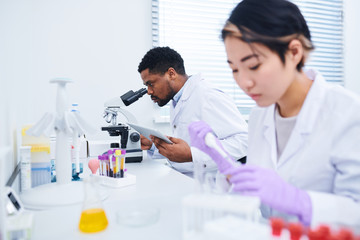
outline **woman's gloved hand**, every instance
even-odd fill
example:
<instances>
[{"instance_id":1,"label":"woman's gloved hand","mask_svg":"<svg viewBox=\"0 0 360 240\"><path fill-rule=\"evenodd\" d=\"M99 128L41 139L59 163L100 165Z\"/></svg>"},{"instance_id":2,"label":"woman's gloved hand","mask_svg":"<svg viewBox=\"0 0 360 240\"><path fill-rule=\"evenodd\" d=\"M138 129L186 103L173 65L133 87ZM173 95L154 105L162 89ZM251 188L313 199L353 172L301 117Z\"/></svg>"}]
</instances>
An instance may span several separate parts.
<instances>
[{"instance_id":1,"label":"woman's gloved hand","mask_svg":"<svg viewBox=\"0 0 360 240\"><path fill-rule=\"evenodd\" d=\"M255 166L242 165L240 166L236 166L223 172L223 174L230 176L229 179L230 183L233 184L232 188L233 192L238 192L245 195L259 197L263 203L279 211L298 216L301 222L309 226L311 222L312 209L311 200L308 193L291 185L283 180L273 169L267 169Z\"/></svg>"},{"instance_id":2,"label":"woman's gloved hand","mask_svg":"<svg viewBox=\"0 0 360 240\"><path fill-rule=\"evenodd\" d=\"M231 156L226 152L220 142L215 136L212 129L206 122L202 121L193 122L189 124L188 129L190 137L191 147L195 147L209 155L217 165L220 172L222 172L231 167L236 164L235 163ZM206 143L205 139L208 134L213 134L213 138L212 145L216 145L213 147L209 147Z\"/></svg>"}]
</instances>

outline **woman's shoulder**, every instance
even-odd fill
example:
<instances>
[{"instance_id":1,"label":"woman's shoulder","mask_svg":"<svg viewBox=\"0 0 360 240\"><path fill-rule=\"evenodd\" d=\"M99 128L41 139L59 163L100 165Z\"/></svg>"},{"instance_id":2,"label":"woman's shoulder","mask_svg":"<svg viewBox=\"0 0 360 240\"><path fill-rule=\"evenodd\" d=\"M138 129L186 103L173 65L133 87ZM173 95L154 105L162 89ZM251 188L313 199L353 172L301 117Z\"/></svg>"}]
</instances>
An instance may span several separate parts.
<instances>
[{"instance_id":1,"label":"woman's shoulder","mask_svg":"<svg viewBox=\"0 0 360 240\"><path fill-rule=\"evenodd\" d=\"M360 96L357 94L337 83L332 83L327 81L323 77L318 71L311 69L306 72L306 73L309 77L315 79L316 90L318 90L313 93L318 96L324 96L325 104L337 104L341 105L344 104L348 104L350 103L359 105L360 103Z\"/></svg>"},{"instance_id":2,"label":"woman's shoulder","mask_svg":"<svg viewBox=\"0 0 360 240\"><path fill-rule=\"evenodd\" d=\"M329 106L333 109L342 109L344 112L353 110L353 108L356 108L358 112L360 109L360 96L357 94L347 89L342 86L329 83L327 83L328 87L327 87L324 100L324 104Z\"/></svg>"}]
</instances>

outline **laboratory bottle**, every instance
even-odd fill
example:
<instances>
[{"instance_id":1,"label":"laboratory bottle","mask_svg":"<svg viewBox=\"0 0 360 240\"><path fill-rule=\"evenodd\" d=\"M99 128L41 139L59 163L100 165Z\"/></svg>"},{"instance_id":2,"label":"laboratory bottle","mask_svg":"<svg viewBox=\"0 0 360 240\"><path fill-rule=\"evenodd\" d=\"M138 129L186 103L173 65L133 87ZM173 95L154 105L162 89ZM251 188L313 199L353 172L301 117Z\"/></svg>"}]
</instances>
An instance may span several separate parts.
<instances>
[{"instance_id":1,"label":"laboratory bottle","mask_svg":"<svg viewBox=\"0 0 360 240\"><path fill-rule=\"evenodd\" d=\"M83 207L79 223L79 230L85 233L93 233L98 232L103 230L107 228L108 222L107 217L102 205L101 199L97 190L96 182L95 178L91 176L83 180L84 188L84 198Z\"/></svg>"},{"instance_id":2,"label":"laboratory bottle","mask_svg":"<svg viewBox=\"0 0 360 240\"><path fill-rule=\"evenodd\" d=\"M72 103L71 110L71 112L79 112L77 113L81 112L79 110L79 104L77 103Z\"/></svg>"},{"instance_id":3,"label":"laboratory bottle","mask_svg":"<svg viewBox=\"0 0 360 240\"><path fill-rule=\"evenodd\" d=\"M20 182L20 187L22 192L27 190L31 188L31 146L21 146L20 149Z\"/></svg>"}]
</instances>

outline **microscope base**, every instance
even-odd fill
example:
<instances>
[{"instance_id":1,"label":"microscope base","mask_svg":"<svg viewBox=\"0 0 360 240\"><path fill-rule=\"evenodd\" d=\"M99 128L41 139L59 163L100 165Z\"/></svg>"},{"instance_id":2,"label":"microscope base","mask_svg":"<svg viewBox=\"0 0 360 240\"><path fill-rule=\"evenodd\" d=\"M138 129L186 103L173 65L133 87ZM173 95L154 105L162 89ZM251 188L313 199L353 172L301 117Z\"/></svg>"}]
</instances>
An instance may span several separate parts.
<instances>
[{"instance_id":1,"label":"microscope base","mask_svg":"<svg viewBox=\"0 0 360 240\"><path fill-rule=\"evenodd\" d=\"M141 149L128 149L130 150L126 150L125 161L127 163L131 163L142 162L143 158L143 153Z\"/></svg>"}]
</instances>

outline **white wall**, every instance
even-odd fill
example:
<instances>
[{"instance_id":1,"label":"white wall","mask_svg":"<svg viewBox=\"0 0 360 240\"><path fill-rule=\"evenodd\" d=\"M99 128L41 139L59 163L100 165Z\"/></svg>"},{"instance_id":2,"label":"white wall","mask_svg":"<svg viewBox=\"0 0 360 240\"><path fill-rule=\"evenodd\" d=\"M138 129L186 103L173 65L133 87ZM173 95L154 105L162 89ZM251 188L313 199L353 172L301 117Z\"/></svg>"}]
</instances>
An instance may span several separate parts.
<instances>
[{"instance_id":1,"label":"white wall","mask_svg":"<svg viewBox=\"0 0 360 240\"><path fill-rule=\"evenodd\" d=\"M100 131L101 126L107 125L102 116L104 110L103 105L107 100L121 95L129 90L137 90L143 87L140 76L137 71L138 64L145 53L152 47L151 18L151 0L134 0L130 1L108 0L9 0L0 2L0 74L1 84L0 92L2 96L0 109L1 127L0 147L13 145L16 140L16 136L13 132L20 129L24 124L32 124L39 120L46 111L55 111L55 102L56 86L48 83L50 79L57 77L69 77L75 81L67 87L71 102L77 102L82 115L99 130L96 134L87 137L91 139L98 139L107 138L108 134ZM138 101L126 108L136 116L141 124L169 131L168 125L154 126L153 120L154 112L160 111L154 105L147 94Z\"/></svg>"},{"instance_id":2,"label":"white wall","mask_svg":"<svg viewBox=\"0 0 360 240\"><path fill-rule=\"evenodd\" d=\"M360 94L360 71L359 67L360 55L360 26L359 28L360 20L360 1L356 0L344 0L344 54L345 64L344 62L345 74L345 87L359 94Z\"/></svg>"}]
</instances>

